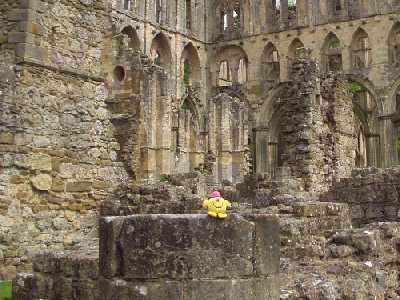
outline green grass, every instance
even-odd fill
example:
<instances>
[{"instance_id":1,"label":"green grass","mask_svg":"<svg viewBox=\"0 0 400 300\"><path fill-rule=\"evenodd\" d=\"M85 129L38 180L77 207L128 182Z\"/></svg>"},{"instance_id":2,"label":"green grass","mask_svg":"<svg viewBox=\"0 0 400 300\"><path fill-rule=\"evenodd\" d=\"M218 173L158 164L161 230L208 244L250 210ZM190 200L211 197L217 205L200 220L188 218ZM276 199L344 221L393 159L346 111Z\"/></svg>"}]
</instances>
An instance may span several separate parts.
<instances>
[{"instance_id":1,"label":"green grass","mask_svg":"<svg viewBox=\"0 0 400 300\"><path fill-rule=\"evenodd\" d=\"M6 281L1 282L0 280L0 300L11 300L12 290L12 283L7 281Z\"/></svg>"}]
</instances>

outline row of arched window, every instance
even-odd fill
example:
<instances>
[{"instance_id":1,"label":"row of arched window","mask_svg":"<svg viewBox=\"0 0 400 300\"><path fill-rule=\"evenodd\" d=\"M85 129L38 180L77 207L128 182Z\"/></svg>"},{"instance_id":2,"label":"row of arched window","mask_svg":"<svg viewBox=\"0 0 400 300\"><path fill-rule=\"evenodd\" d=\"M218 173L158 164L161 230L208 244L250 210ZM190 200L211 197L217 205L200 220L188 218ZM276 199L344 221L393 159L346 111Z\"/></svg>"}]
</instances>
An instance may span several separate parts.
<instances>
[{"instance_id":1,"label":"row of arched window","mask_svg":"<svg viewBox=\"0 0 400 300\"><path fill-rule=\"evenodd\" d=\"M155 20L158 24L163 22L163 15L165 15L165 10L168 9L168 3L166 3L166 0L153 0L154 10L155 16ZM186 29L190 30L193 28L192 7L192 1L194 0L185 0L185 11ZM139 5L142 0L123 0L123 9L126 11L137 11Z\"/></svg>"},{"instance_id":2,"label":"row of arched window","mask_svg":"<svg viewBox=\"0 0 400 300\"><path fill-rule=\"evenodd\" d=\"M372 57L371 53L372 49L370 40L366 31L359 27L353 35L352 41L349 49L351 62L351 70L367 70L372 65ZM343 53L344 49L343 45L337 36L331 32L327 36L321 50L321 63L323 71L328 72L332 71L334 72L343 70ZM236 66L232 66L232 60L226 59L219 60L219 69L218 82L219 86L228 86L236 83L241 84L247 81L247 57L242 49L243 56L239 58L239 64L233 63ZM281 58L277 48L270 41L264 49L261 62L262 76L266 81L275 81L279 79L280 75L280 64ZM388 60L391 68L396 68L400 67L400 23L397 23L392 29L388 37L389 55ZM288 54L289 66L291 60L301 58L305 51L305 47L301 40L296 37L289 47Z\"/></svg>"}]
</instances>

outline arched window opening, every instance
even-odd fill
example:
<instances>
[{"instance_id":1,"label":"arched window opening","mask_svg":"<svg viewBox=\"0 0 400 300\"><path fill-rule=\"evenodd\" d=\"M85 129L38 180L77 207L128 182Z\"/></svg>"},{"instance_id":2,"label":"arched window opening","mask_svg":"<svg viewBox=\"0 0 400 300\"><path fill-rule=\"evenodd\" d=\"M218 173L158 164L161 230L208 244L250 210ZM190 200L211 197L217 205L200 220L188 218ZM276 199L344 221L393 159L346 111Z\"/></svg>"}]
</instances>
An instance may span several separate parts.
<instances>
[{"instance_id":1,"label":"arched window opening","mask_svg":"<svg viewBox=\"0 0 400 300\"><path fill-rule=\"evenodd\" d=\"M220 30L223 34L228 28L228 14L223 10L221 10L220 15Z\"/></svg>"},{"instance_id":2,"label":"arched window opening","mask_svg":"<svg viewBox=\"0 0 400 300\"><path fill-rule=\"evenodd\" d=\"M193 171L198 167L200 162L199 157L200 147L199 134L198 121L198 117L195 111L195 107L192 101L187 97L183 102L180 108L178 115L178 130L176 150L177 167L181 171L189 172Z\"/></svg>"},{"instance_id":3,"label":"arched window opening","mask_svg":"<svg viewBox=\"0 0 400 300\"><path fill-rule=\"evenodd\" d=\"M350 84L350 90L353 94L353 105L355 121L354 122L355 127L354 131L357 138L357 148L355 151L355 162L356 166L361 167L369 166L380 167L381 161L380 137L379 120L377 119L378 113L378 106L374 97L366 87L357 82L351 81Z\"/></svg>"},{"instance_id":4,"label":"arched window opening","mask_svg":"<svg viewBox=\"0 0 400 300\"><path fill-rule=\"evenodd\" d=\"M240 114L240 106L238 102L234 102L232 103L231 114L231 124L230 129L231 127L231 132L232 150L239 150L240 144L240 125L241 121Z\"/></svg>"},{"instance_id":5,"label":"arched window opening","mask_svg":"<svg viewBox=\"0 0 400 300\"><path fill-rule=\"evenodd\" d=\"M150 51L151 57L153 61L154 64L159 66L165 69L170 70L172 62L172 56L169 44L169 40L168 39L163 33L160 33L153 39Z\"/></svg>"},{"instance_id":6,"label":"arched window opening","mask_svg":"<svg viewBox=\"0 0 400 300\"><path fill-rule=\"evenodd\" d=\"M242 58L239 60L238 77L238 82L239 84L243 84L247 82L247 60L246 58Z\"/></svg>"},{"instance_id":7,"label":"arched window opening","mask_svg":"<svg viewBox=\"0 0 400 300\"><path fill-rule=\"evenodd\" d=\"M240 2L236 2L235 6L232 12L233 20L233 29L237 31L241 29L241 17Z\"/></svg>"},{"instance_id":8,"label":"arched window opening","mask_svg":"<svg viewBox=\"0 0 400 300\"><path fill-rule=\"evenodd\" d=\"M154 60L153 60L155 65L160 66L161 66L161 56L159 52L160 51L156 51L155 53Z\"/></svg>"},{"instance_id":9,"label":"arched window opening","mask_svg":"<svg viewBox=\"0 0 400 300\"><path fill-rule=\"evenodd\" d=\"M400 23L396 23L393 27L389 35L388 43L389 47L389 62L390 67L395 68L396 68L400 67Z\"/></svg>"},{"instance_id":10,"label":"arched window opening","mask_svg":"<svg viewBox=\"0 0 400 300\"><path fill-rule=\"evenodd\" d=\"M127 11L131 10L131 3L132 5L131 0L124 0L124 10L129 10Z\"/></svg>"},{"instance_id":11,"label":"arched window opening","mask_svg":"<svg viewBox=\"0 0 400 300\"><path fill-rule=\"evenodd\" d=\"M219 9L219 14L220 22L219 27L220 33L233 32L238 32L241 30L242 22L242 14L240 1L231 1L233 2L228 2L228 4L224 6L219 6L217 11L217 13Z\"/></svg>"},{"instance_id":12,"label":"arched window opening","mask_svg":"<svg viewBox=\"0 0 400 300\"><path fill-rule=\"evenodd\" d=\"M241 47L237 46L227 46L229 47L224 47L219 50L217 56L217 62L219 62L219 75L218 80L219 86L230 86L233 84L242 84L247 82L247 75L248 62L247 55Z\"/></svg>"},{"instance_id":13,"label":"arched window opening","mask_svg":"<svg viewBox=\"0 0 400 300\"><path fill-rule=\"evenodd\" d=\"M367 162L367 150L366 139L364 131L364 129L360 126L356 132L357 136L357 145L355 157L355 163L356 167L365 167L368 165Z\"/></svg>"},{"instance_id":14,"label":"arched window opening","mask_svg":"<svg viewBox=\"0 0 400 300\"><path fill-rule=\"evenodd\" d=\"M342 70L342 52L341 45L340 41L335 34L331 33L327 36L327 37L323 47L323 55L322 59L325 71L330 72L328 71L332 71L334 72Z\"/></svg>"},{"instance_id":15,"label":"arched window opening","mask_svg":"<svg viewBox=\"0 0 400 300\"><path fill-rule=\"evenodd\" d=\"M162 19L162 0L155 0L155 9L156 21L157 23L161 23Z\"/></svg>"},{"instance_id":16,"label":"arched window opening","mask_svg":"<svg viewBox=\"0 0 400 300\"><path fill-rule=\"evenodd\" d=\"M230 86L232 85L231 72L229 65L230 64L226 61L222 61L220 64L219 73L219 86Z\"/></svg>"},{"instance_id":17,"label":"arched window opening","mask_svg":"<svg viewBox=\"0 0 400 300\"><path fill-rule=\"evenodd\" d=\"M126 26L121 32L122 43L124 48L127 49L132 49L139 50L140 48L140 41L138 36L136 30L131 27L132 26Z\"/></svg>"},{"instance_id":18,"label":"arched window opening","mask_svg":"<svg viewBox=\"0 0 400 300\"><path fill-rule=\"evenodd\" d=\"M265 48L264 50L262 62L262 70L263 78L264 78L268 81L272 81L274 82L279 81L280 77L280 61L279 54L275 46L271 43L269 43Z\"/></svg>"},{"instance_id":19,"label":"arched window opening","mask_svg":"<svg viewBox=\"0 0 400 300\"><path fill-rule=\"evenodd\" d=\"M296 26L297 24L297 1L295 0L288 0L288 22L289 26Z\"/></svg>"},{"instance_id":20,"label":"arched window opening","mask_svg":"<svg viewBox=\"0 0 400 300\"><path fill-rule=\"evenodd\" d=\"M335 12L339 12L343 9L342 8L341 0L335 0L335 8L334 6Z\"/></svg>"},{"instance_id":21,"label":"arched window opening","mask_svg":"<svg viewBox=\"0 0 400 300\"><path fill-rule=\"evenodd\" d=\"M360 29L358 29L354 35L352 45L352 64L353 68L357 69L361 69L368 68L370 65L371 61L369 40L368 35L364 30Z\"/></svg>"},{"instance_id":22,"label":"arched window opening","mask_svg":"<svg viewBox=\"0 0 400 300\"><path fill-rule=\"evenodd\" d=\"M120 83L124 80L126 75L125 73L125 69L121 66L116 66L114 69L114 77L115 81Z\"/></svg>"},{"instance_id":23,"label":"arched window opening","mask_svg":"<svg viewBox=\"0 0 400 300\"><path fill-rule=\"evenodd\" d=\"M201 78L200 61L197 50L192 43L188 43L185 47L181 55L180 63L181 62L180 68L183 80L184 86L186 87L190 86L196 88L200 86L199 83Z\"/></svg>"},{"instance_id":24,"label":"arched window opening","mask_svg":"<svg viewBox=\"0 0 400 300\"><path fill-rule=\"evenodd\" d=\"M297 38L291 43L288 53L289 65L290 68L293 62L293 61L304 58L305 52L305 48L303 43Z\"/></svg>"},{"instance_id":25,"label":"arched window opening","mask_svg":"<svg viewBox=\"0 0 400 300\"><path fill-rule=\"evenodd\" d=\"M192 28L192 11L191 0L186 0L186 29L191 30Z\"/></svg>"},{"instance_id":26,"label":"arched window opening","mask_svg":"<svg viewBox=\"0 0 400 300\"><path fill-rule=\"evenodd\" d=\"M184 64L184 72L183 76L184 84L186 85L190 85L190 65L188 59L185 59Z\"/></svg>"},{"instance_id":27,"label":"arched window opening","mask_svg":"<svg viewBox=\"0 0 400 300\"><path fill-rule=\"evenodd\" d=\"M400 88L398 88L395 93L393 101L394 111L392 116L392 120L394 129L394 150L395 160L399 165L400 163Z\"/></svg>"}]
</instances>

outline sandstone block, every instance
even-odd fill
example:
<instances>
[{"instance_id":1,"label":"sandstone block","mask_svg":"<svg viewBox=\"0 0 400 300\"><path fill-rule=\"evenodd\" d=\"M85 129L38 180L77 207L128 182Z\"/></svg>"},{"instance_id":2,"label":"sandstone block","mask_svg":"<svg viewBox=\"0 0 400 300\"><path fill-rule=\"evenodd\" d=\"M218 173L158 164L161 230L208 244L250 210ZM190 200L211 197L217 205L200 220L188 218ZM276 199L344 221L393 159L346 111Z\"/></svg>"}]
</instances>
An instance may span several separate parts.
<instances>
[{"instance_id":1,"label":"sandstone block","mask_svg":"<svg viewBox=\"0 0 400 300\"><path fill-rule=\"evenodd\" d=\"M10 132L1 132L0 135L0 144L13 144L14 142L14 134Z\"/></svg>"},{"instance_id":2,"label":"sandstone block","mask_svg":"<svg viewBox=\"0 0 400 300\"><path fill-rule=\"evenodd\" d=\"M66 185L66 192L88 192L92 190L92 182L88 181L78 181L74 182L67 182Z\"/></svg>"},{"instance_id":3,"label":"sandstone block","mask_svg":"<svg viewBox=\"0 0 400 300\"><path fill-rule=\"evenodd\" d=\"M31 182L33 187L37 189L37 190L46 191L50 190L52 186L52 178L50 175L46 174L40 174L31 178Z\"/></svg>"},{"instance_id":4,"label":"sandstone block","mask_svg":"<svg viewBox=\"0 0 400 300\"><path fill-rule=\"evenodd\" d=\"M312 217L325 216L326 214L326 204L317 202L316 203L312 203L312 202L308 203L304 202L305 203L295 203L293 207L295 215L301 217Z\"/></svg>"},{"instance_id":5,"label":"sandstone block","mask_svg":"<svg viewBox=\"0 0 400 300\"><path fill-rule=\"evenodd\" d=\"M279 229L277 218L272 216L241 217L237 215L231 215L228 219L223 221L211 219L205 215L136 215L125 217L105 217L100 220L100 268L103 277L110 278L122 273L125 280L148 280L152 278L170 278L175 280L198 278L234 278L275 274L279 268Z\"/></svg>"}]
</instances>

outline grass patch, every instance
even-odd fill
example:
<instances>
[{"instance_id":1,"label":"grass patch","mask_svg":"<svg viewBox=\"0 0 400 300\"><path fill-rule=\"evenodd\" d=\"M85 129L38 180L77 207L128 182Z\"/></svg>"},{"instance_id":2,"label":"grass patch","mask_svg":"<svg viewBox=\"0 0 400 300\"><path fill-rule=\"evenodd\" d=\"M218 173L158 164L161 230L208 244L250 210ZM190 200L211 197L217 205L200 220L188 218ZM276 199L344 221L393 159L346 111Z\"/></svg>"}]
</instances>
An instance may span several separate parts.
<instances>
[{"instance_id":1,"label":"grass patch","mask_svg":"<svg viewBox=\"0 0 400 300\"><path fill-rule=\"evenodd\" d=\"M5 281L1 282L0 280L0 300L11 300L12 290L12 285L11 281Z\"/></svg>"}]
</instances>

